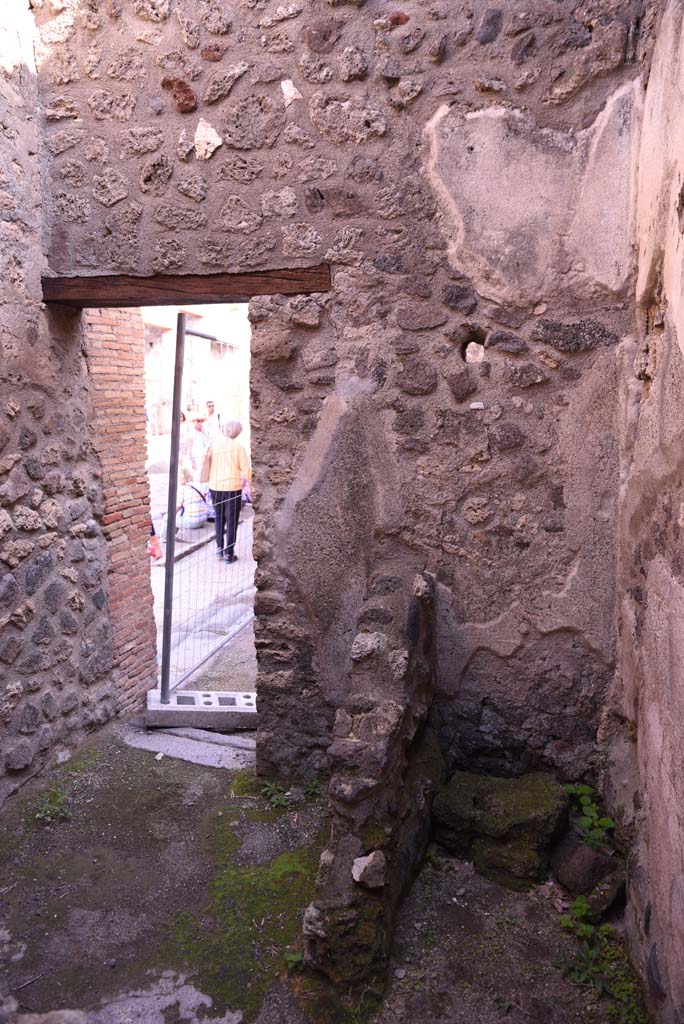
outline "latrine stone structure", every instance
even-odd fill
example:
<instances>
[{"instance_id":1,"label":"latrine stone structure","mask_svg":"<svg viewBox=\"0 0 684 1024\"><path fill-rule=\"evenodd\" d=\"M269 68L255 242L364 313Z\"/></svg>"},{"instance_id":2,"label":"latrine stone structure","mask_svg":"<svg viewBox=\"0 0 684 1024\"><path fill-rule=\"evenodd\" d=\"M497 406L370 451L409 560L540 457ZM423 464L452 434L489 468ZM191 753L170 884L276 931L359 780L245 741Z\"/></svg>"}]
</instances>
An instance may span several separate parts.
<instances>
[{"instance_id":1,"label":"latrine stone structure","mask_svg":"<svg viewBox=\"0 0 684 1024\"><path fill-rule=\"evenodd\" d=\"M599 782L630 846L629 914L632 949L662 1022L684 1020L682 665L684 660L682 532L682 58L684 10L678 0L500 1L492 5L446 0L62 0L4 1L14 15L3 28L1 164L0 641L3 794L122 706L113 678L112 605L102 446L94 408L87 319L75 312L41 304L40 276L211 274L330 264L333 288L317 295L253 299L252 433L257 495L258 766L265 775L309 778L329 770L333 829L305 924L309 959L343 981L334 949L365 926L367 964L381 959L394 908L424 841L430 790L442 768L511 775L539 769ZM380 890L361 898L364 857L385 872Z\"/></svg>"}]
</instances>

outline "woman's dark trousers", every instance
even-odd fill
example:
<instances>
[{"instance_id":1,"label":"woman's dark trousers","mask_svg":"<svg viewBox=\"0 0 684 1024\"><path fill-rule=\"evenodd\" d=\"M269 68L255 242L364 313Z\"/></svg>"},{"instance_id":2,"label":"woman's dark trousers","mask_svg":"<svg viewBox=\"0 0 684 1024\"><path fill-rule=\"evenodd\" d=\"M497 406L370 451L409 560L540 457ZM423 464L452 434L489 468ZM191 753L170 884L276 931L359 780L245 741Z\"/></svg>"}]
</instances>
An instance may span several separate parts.
<instances>
[{"instance_id":1,"label":"woman's dark trousers","mask_svg":"<svg viewBox=\"0 0 684 1024\"><path fill-rule=\"evenodd\" d=\"M234 556L234 549L241 506L242 490L230 491L220 491L211 489L211 494L216 514L215 523L215 530L216 542L219 552L230 557Z\"/></svg>"}]
</instances>

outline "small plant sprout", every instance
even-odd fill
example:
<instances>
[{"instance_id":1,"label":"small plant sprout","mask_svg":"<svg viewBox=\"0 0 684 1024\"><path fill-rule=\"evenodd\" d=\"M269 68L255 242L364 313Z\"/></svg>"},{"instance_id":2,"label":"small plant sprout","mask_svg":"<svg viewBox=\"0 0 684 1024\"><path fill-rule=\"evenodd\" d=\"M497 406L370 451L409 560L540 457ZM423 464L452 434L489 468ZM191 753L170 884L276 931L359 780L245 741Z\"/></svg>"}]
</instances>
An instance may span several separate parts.
<instances>
[{"instance_id":1,"label":"small plant sprout","mask_svg":"<svg viewBox=\"0 0 684 1024\"><path fill-rule=\"evenodd\" d=\"M613 819L603 814L597 792L592 787L585 784L572 784L565 787L566 791L570 797L574 823L576 829L582 842L595 849L611 845L610 833L615 829L616 823Z\"/></svg>"},{"instance_id":2,"label":"small plant sprout","mask_svg":"<svg viewBox=\"0 0 684 1024\"><path fill-rule=\"evenodd\" d=\"M57 788L51 788L41 795L35 804L34 819L38 824L49 825L70 820L73 815L68 805L66 793Z\"/></svg>"},{"instance_id":3,"label":"small plant sprout","mask_svg":"<svg viewBox=\"0 0 684 1024\"><path fill-rule=\"evenodd\" d=\"M273 807L286 807L288 804L285 788L276 782L270 781L262 785L261 795L265 797Z\"/></svg>"},{"instance_id":4,"label":"small plant sprout","mask_svg":"<svg viewBox=\"0 0 684 1024\"><path fill-rule=\"evenodd\" d=\"M304 965L304 960L302 952L297 949L287 949L283 955L288 971L292 972L302 970Z\"/></svg>"},{"instance_id":5,"label":"small plant sprout","mask_svg":"<svg viewBox=\"0 0 684 1024\"><path fill-rule=\"evenodd\" d=\"M631 966L619 935L607 924L597 926L589 920L591 910L589 902L585 896L578 896L569 907L569 912L560 916L561 926L577 940L577 948L573 953L557 960L555 965L560 972L578 986L593 990L596 996L605 1002L605 1017L612 1024L647 1024L647 1019L643 1006L638 982Z\"/></svg>"}]
</instances>

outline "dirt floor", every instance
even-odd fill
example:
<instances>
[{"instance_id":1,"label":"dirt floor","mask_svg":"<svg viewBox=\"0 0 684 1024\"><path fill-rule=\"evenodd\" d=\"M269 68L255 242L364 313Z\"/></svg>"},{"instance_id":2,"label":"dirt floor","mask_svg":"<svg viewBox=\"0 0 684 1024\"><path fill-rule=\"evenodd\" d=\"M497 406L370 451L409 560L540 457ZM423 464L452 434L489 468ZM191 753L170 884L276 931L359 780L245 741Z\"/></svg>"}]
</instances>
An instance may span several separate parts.
<instances>
[{"instance_id":1,"label":"dirt floor","mask_svg":"<svg viewBox=\"0 0 684 1024\"><path fill-rule=\"evenodd\" d=\"M235 772L201 767L127 747L113 727L67 764L27 787L3 808L0 839L0 969L3 983L25 1010L86 1009L94 1024L311 1024L318 1021L369 1024L599 1024L625 1020L586 987L575 986L553 965L576 948L560 929L551 886L526 894L510 893L476 876L471 866L444 856L434 846L400 914L384 1003L378 1011L361 992L347 996L343 1009L301 971L299 944L301 915L312 894L318 856L326 835L325 801L315 792L272 790L270 802L249 770Z\"/></svg>"}]
</instances>

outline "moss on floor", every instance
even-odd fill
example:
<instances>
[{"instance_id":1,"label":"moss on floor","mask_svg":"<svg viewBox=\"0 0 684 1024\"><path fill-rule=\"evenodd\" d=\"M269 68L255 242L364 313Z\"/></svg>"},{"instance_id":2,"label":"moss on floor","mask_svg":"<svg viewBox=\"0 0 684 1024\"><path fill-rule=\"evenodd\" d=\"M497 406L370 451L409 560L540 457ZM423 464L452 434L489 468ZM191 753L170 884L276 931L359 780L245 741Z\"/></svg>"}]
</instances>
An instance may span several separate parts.
<instances>
[{"instance_id":1,"label":"moss on floor","mask_svg":"<svg viewBox=\"0 0 684 1024\"><path fill-rule=\"evenodd\" d=\"M3 919L11 934L12 950L23 950L8 968L8 986L18 991L25 1010L46 1011L58 1004L88 1010L123 993L145 988L159 974L174 967L214 1000L215 1012L243 1010L246 1022L252 1019L279 972L285 978L286 950L299 942L303 912L312 895L319 854L327 829L323 801L301 801L276 809L261 794L262 783L252 771L231 773L155 756L123 745L115 730L100 736L91 750L29 784L6 805L0 847L0 861L6 880Z\"/></svg>"},{"instance_id":2,"label":"moss on floor","mask_svg":"<svg viewBox=\"0 0 684 1024\"><path fill-rule=\"evenodd\" d=\"M256 1016L275 977L286 971L288 964L287 951L296 960L304 908L313 896L315 877L324 836L317 837L316 842L282 853L261 865L241 866L237 859L241 843L231 823L218 815L211 826L209 839L213 868L207 903L199 913L182 913L177 916L172 933L162 947L161 958L165 966L174 964L188 971L202 991L214 999L214 1009L242 1010L246 1024Z\"/></svg>"},{"instance_id":3,"label":"moss on floor","mask_svg":"<svg viewBox=\"0 0 684 1024\"><path fill-rule=\"evenodd\" d=\"M65 764L52 770L44 784L29 796L24 796L21 792L14 798L21 806L19 827L3 830L4 834L0 839L0 860L5 862L23 841L41 827L69 821L74 817L76 802L74 798L76 791L90 773L96 770L100 755L98 749L86 748L78 755Z\"/></svg>"},{"instance_id":4,"label":"moss on floor","mask_svg":"<svg viewBox=\"0 0 684 1024\"><path fill-rule=\"evenodd\" d=\"M236 797L255 796L260 796L263 785L263 780L259 779L253 769L245 768L232 773L230 785L232 795Z\"/></svg>"},{"instance_id":5,"label":"moss on floor","mask_svg":"<svg viewBox=\"0 0 684 1024\"><path fill-rule=\"evenodd\" d=\"M610 1000L607 1010L608 1019L614 1024L648 1024L648 1017L645 1010L640 984L626 951L624 944L615 932L606 932L602 937L601 943L602 951L602 964L610 994Z\"/></svg>"},{"instance_id":6,"label":"moss on floor","mask_svg":"<svg viewBox=\"0 0 684 1024\"><path fill-rule=\"evenodd\" d=\"M253 1022L266 1006L262 1020L319 1024L474 1024L498 1024L504 1015L535 1024L640 1024L637 988L620 945L611 946L605 968L615 994L613 1006L597 998L591 987L573 985L553 964L558 957L572 957L574 940L562 933L546 886L524 895L501 890L433 846L399 917L383 1006L373 988L334 991L324 978L301 971L301 914L312 897L318 861L329 827L323 799L288 801L288 807L275 807L261 794L262 784L251 771L232 773L183 763L125 747L114 735L103 734L93 745L97 751L33 782L3 809L4 834L0 840L4 912L13 958L7 965L7 982L27 1011L46 1011L58 1005L90 1010L156 983L163 971L172 971L213 1000L212 1016L242 1010L245 1024ZM36 810L66 807L71 817L43 822Z\"/></svg>"}]
</instances>

